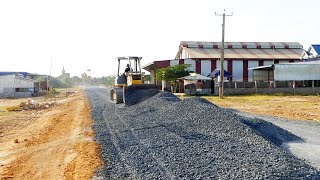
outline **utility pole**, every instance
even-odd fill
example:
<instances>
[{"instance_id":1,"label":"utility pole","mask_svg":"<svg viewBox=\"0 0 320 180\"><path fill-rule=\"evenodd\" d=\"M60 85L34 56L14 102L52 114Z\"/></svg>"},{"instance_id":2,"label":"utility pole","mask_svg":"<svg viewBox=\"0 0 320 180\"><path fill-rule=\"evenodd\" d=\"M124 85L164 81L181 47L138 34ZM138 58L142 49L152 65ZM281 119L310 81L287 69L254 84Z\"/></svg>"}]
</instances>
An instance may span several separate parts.
<instances>
[{"instance_id":1,"label":"utility pole","mask_svg":"<svg viewBox=\"0 0 320 180\"><path fill-rule=\"evenodd\" d=\"M53 90L53 80L51 72L52 70L52 55L51 57L50 70L51 86Z\"/></svg>"},{"instance_id":2,"label":"utility pole","mask_svg":"<svg viewBox=\"0 0 320 180\"><path fill-rule=\"evenodd\" d=\"M233 13L229 15L226 15L225 13L225 9L223 13L224 14L219 14L215 13L216 16L221 16L223 17L222 30L222 35L221 50L220 67L220 75L218 80L219 82L219 97L222 98L223 98L224 86L223 79L224 81L224 44L225 28L225 16L233 16Z\"/></svg>"}]
</instances>

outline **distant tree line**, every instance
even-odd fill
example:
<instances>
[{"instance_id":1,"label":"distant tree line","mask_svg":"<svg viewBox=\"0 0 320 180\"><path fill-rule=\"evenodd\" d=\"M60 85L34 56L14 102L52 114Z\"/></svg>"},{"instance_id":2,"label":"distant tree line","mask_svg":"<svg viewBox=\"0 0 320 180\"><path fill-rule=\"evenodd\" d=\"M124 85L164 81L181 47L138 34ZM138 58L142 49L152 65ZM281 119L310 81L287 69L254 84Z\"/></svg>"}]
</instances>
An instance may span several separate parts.
<instances>
[{"instance_id":1,"label":"distant tree line","mask_svg":"<svg viewBox=\"0 0 320 180\"><path fill-rule=\"evenodd\" d=\"M71 77L61 76L54 78L51 83L52 83L54 88L69 88L77 86L102 86L100 85L107 86L113 86L115 81L115 76L106 76L100 77L98 78L89 76L85 73L84 73L80 76L82 77L75 76Z\"/></svg>"}]
</instances>

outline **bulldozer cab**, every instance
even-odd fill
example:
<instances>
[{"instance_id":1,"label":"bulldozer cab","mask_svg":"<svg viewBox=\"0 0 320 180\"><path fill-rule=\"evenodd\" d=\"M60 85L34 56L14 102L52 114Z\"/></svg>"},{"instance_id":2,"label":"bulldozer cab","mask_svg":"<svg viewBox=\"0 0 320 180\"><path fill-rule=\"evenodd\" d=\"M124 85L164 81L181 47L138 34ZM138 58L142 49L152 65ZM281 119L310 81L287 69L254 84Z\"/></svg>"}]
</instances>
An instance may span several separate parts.
<instances>
[{"instance_id":1,"label":"bulldozer cab","mask_svg":"<svg viewBox=\"0 0 320 180\"><path fill-rule=\"evenodd\" d=\"M132 56L129 56L125 57L118 57L118 69L117 74L116 85L121 86L126 86L134 84L142 84L142 76L140 60L143 59L140 57Z\"/></svg>"},{"instance_id":2,"label":"bulldozer cab","mask_svg":"<svg viewBox=\"0 0 320 180\"><path fill-rule=\"evenodd\" d=\"M111 89L110 94L111 101L118 104L120 103L124 103L127 105L131 105L148 98L159 92L159 88L153 84L144 84L143 77L144 74L141 71L141 65L140 63L141 57L131 56L126 57L117 57L118 63L118 68L115 86Z\"/></svg>"}]
</instances>

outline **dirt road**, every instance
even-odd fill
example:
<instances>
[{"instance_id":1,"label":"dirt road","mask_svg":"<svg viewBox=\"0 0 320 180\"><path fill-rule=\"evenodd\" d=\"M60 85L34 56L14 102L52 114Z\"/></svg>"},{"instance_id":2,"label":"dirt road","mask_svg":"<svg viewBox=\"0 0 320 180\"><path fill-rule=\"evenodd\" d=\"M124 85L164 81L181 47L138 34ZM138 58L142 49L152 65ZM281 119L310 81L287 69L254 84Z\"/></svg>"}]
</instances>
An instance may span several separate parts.
<instances>
[{"instance_id":1,"label":"dirt road","mask_svg":"<svg viewBox=\"0 0 320 180\"><path fill-rule=\"evenodd\" d=\"M91 127L92 123L89 104L81 90L72 97L62 99L58 99L58 104L50 109L40 110L34 110L11 113L1 117L0 136L0 179L88 179L93 176L94 172L102 163L100 159L100 146L92 140L94 133Z\"/></svg>"}]
</instances>

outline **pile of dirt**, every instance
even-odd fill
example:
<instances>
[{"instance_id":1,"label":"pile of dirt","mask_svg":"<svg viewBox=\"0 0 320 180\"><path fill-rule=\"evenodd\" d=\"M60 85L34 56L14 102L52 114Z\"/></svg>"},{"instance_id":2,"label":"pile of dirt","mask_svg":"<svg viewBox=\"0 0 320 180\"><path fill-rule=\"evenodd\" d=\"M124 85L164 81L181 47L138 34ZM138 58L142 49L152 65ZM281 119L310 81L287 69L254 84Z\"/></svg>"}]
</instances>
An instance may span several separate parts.
<instances>
[{"instance_id":1,"label":"pile of dirt","mask_svg":"<svg viewBox=\"0 0 320 180\"><path fill-rule=\"evenodd\" d=\"M27 102L22 102L18 105L16 106L12 106L5 108L9 111L14 111L31 110L37 110L46 109L54 106L58 103L54 102L43 102L39 103L30 98L29 98Z\"/></svg>"}]
</instances>

